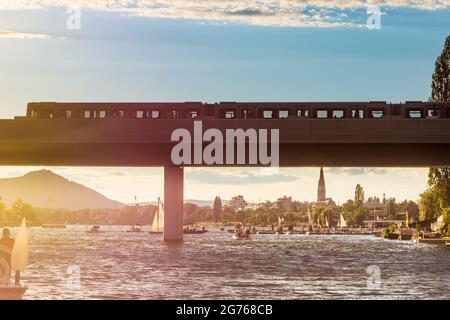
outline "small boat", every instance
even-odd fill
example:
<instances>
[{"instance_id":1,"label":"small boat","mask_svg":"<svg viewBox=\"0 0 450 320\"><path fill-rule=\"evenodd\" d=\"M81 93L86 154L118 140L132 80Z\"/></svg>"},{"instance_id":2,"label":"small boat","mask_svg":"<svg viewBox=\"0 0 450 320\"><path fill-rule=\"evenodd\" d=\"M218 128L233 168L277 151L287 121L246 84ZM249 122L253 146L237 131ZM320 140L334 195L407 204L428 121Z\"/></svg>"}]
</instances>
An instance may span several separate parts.
<instances>
[{"instance_id":1,"label":"small boat","mask_svg":"<svg viewBox=\"0 0 450 320\"><path fill-rule=\"evenodd\" d=\"M276 234L276 231L272 230L258 230L256 234L262 235L269 234Z\"/></svg>"},{"instance_id":2,"label":"small boat","mask_svg":"<svg viewBox=\"0 0 450 320\"><path fill-rule=\"evenodd\" d=\"M398 240L400 235L400 234L396 232L391 232L393 233L387 233L387 235L385 235L385 238L392 240Z\"/></svg>"},{"instance_id":3,"label":"small boat","mask_svg":"<svg viewBox=\"0 0 450 320\"><path fill-rule=\"evenodd\" d=\"M446 247L450 247L450 241L447 241L446 243Z\"/></svg>"},{"instance_id":4,"label":"small boat","mask_svg":"<svg viewBox=\"0 0 450 320\"><path fill-rule=\"evenodd\" d=\"M23 217L22 223L14 243L14 246L11 253L11 267L5 259L0 257L0 278L7 278L6 283L0 285L0 300L21 300L28 288L28 287L20 283L20 274L25 271L28 263L28 244L26 224L26 219ZM15 270L15 284L10 284L9 282L10 270Z\"/></svg>"},{"instance_id":5,"label":"small boat","mask_svg":"<svg viewBox=\"0 0 450 320\"><path fill-rule=\"evenodd\" d=\"M241 234L234 234L232 237L233 240L249 240L251 239L249 235Z\"/></svg>"},{"instance_id":6,"label":"small boat","mask_svg":"<svg viewBox=\"0 0 450 320\"><path fill-rule=\"evenodd\" d=\"M207 232L209 231L204 229L197 230L199 229L184 229L183 232L183 234L203 234Z\"/></svg>"},{"instance_id":7,"label":"small boat","mask_svg":"<svg viewBox=\"0 0 450 320\"><path fill-rule=\"evenodd\" d=\"M86 233L89 234L95 234L100 233L100 226L96 225L97 226L92 226L91 229L87 230Z\"/></svg>"},{"instance_id":8,"label":"small boat","mask_svg":"<svg viewBox=\"0 0 450 320\"><path fill-rule=\"evenodd\" d=\"M130 229L126 231L127 233L142 232L143 232L142 227L142 225L133 225Z\"/></svg>"},{"instance_id":9,"label":"small boat","mask_svg":"<svg viewBox=\"0 0 450 320\"><path fill-rule=\"evenodd\" d=\"M25 294L28 288L27 287L22 285L11 284L9 285L0 285L0 300L21 300Z\"/></svg>"},{"instance_id":10,"label":"small boat","mask_svg":"<svg viewBox=\"0 0 450 320\"><path fill-rule=\"evenodd\" d=\"M163 234L164 224L164 206L162 202L158 196L158 207L153 219L152 226L152 230L148 232L150 233L148 234Z\"/></svg>"}]
</instances>

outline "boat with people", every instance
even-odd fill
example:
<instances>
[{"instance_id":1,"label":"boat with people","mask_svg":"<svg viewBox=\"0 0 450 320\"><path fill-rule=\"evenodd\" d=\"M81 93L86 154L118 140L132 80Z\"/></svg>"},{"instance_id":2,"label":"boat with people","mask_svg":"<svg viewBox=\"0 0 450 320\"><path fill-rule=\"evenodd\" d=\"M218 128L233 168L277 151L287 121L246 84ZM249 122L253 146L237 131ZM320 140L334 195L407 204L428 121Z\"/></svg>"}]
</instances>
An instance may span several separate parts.
<instances>
[{"instance_id":1,"label":"boat with people","mask_svg":"<svg viewBox=\"0 0 450 320\"><path fill-rule=\"evenodd\" d=\"M26 220L24 217L15 240L9 238L9 229L5 228L3 231L3 235L0 241L0 300L19 300L23 298L28 288L26 285L21 284L21 273L26 270L28 262L28 244L26 224ZM15 270L15 276L14 283L11 283L11 270Z\"/></svg>"},{"instance_id":2,"label":"boat with people","mask_svg":"<svg viewBox=\"0 0 450 320\"><path fill-rule=\"evenodd\" d=\"M192 227L187 227L183 228L183 234L203 234L207 232L209 231L204 228L206 227L203 227L200 229L196 227L190 228Z\"/></svg>"},{"instance_id":3,"label":"boat with people","mask_svg":"<svg viewBox=\"0 0 450 320\"><path fill-rule=\"evenodd\" d=\"M251 231L250 228L246 228L245 231L241 224L237 224L235 227L235 231L233 236L232 237L233 240L249 240Z\"/></svg>"},{"instance_id":4,"label":"boat with people","mask_svg":"<svg viewBox=\"0 0 450 320\"><path fill-rule=\"evenodd\" d=\"M136 225L131 226L131 228L125 231L128 233L143 232L142 227L142 225L138 224Z\"/></svg>"},{"instance_id":5,"label":"boat with people","mask_svg":"<svg viewBox=\"0 0 450 320\"><path fill-rule=\"evenodd\" d=\"M92 226L91 229L87 230L86 233L89 234L95 234L100 233L100 226L96 225L94 226Z\"/></svg>"},{"instance_id":6,"label":"boat with people","mask_svg":"<svg viewBox=\"0 0 450 320\"><path fill-rule=\"evenodd\" d=\"M160 199L160 197L158 197L158 204L156 213L154 215L152 224L151 229L148 234L163 234L164 226L164 205Z\"/></svg>"}]
</instances>

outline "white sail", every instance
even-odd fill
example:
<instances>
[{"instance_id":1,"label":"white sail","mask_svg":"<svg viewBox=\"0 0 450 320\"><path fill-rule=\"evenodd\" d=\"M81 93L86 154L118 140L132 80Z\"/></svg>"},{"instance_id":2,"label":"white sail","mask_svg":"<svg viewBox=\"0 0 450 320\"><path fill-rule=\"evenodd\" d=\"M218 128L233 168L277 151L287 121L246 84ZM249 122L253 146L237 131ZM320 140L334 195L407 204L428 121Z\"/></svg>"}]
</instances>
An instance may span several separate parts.
<instances>
[{"instance_id":1,"label":"white sail","mask_svg":"<svg viewBox=\"0 0 450 320\"><path fill-rule=\"evenodd\" d=\"M278 226L281 227L282 225L283 220L284 222L284 218L281 218L278 214Z\"/></svg>"},{"instance_id":2,"label":"white sail","mask_svg":"<svg viewBox=\"0 0 450 320\"><path fill-rule=\"evenodd\" d=\"M328 229L329 227L329 222L327 216L325 216L325 224Z\"/></svg>"},{"instance_id":3,"label":"white sail","mask_svg":"<svg viewBox=\"0 0 450 320\"><path fill-rule=\"evenodd\" d=\"M308 207L308 211L307 209L308 216L308 220L309 226L313 227L313 222L309 206Z\"/></svg>"},{"instance_id":4,"label":"white sail","mask_svg":"<svg viewBox=\"0 0 450 320\"><path fill-rule=\"evenodd\" d=\"M160 200L160 198L158 198L158 206L156 214L154 216L152 227L153 231L159 232L163 230L164 226L164 208L162 203Z\"/></svg>"},{"instance_id":5,"label":"white sail","mask_svg":"<svg viewBox=\"0 0 450 320\"><path fill-rule=\"evenodd\" d=\"M341 212L338 226L342 228L345 227L347 227L347 224Z\"/></svg>"},{"instance_id":6,"label":"white sail","mask_svg":"<svg viewBox=\"0 0 450 320\"><path fill-rule=\"evenodd\" d=\"M27 219L23 218L21 226L15 239L14 247L13 248L11 258L11 269L17 271L21 271L21 272L25 271L28 263L28 256L29 252L28 247L27 231L26 226L26 220Z\"/></svg>"}]
</instances>

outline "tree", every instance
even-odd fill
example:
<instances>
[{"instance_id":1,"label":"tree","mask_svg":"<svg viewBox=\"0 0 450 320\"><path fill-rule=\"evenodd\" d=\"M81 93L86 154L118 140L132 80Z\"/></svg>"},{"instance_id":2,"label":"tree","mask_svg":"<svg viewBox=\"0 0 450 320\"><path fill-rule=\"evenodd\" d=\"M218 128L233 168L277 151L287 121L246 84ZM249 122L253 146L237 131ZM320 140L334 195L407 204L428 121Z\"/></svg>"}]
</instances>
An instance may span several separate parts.
<instances>
[{"instance_id":1,"label":"tree","mask_svg":"<svg viewBox=\"0 0 450 320\"><path fill-rule=\"evenodd\" d=\"M388 219L392 220L396 218L397 207L395 198L389 198L386 202L386 211L388 215Z\"/></svg>"},{"instance_id":2,"label":"tree","mask_svg":"<svg viewBox=\"0 0 450 320\"><path fill-rule=\"evenodd\" d=\"M216 196L213 203L213 207L214 219L216 223L222 221L222 205L221 198L218 196Z\"/></svg>"},{"instance_id":3,"label":"tree","mask_svg":"<svg viewBox=\"0 0 450 320\"><path fill-rule=\"evenodd\" d=\"M353 214L356 210L356 208L355 204L353 200L349 199L347 202L342 205L342 213L346 221L348 221L352 220Z\"/></svg>"},{"instance_id":4,"label":"tree","mask_svg":"<svg viewBox=\"0 0 450 320\"><path fill-rule=\"evenodd\" d=\"M450 168L430 168L428 175L428 184L431 189L435 192L441 208L448 207L450 203Z\"/></svg>"},{"instance_id":5,"label":"tree","mask_svg":"<svg viewBox=\"0 0 450 320\"><path fill-rule=\"evenodd\" d=\"M354 213L352 217L352 220L353 224L359 225L363 225L364 220L366 220L367 212L368 211L363 208L358 208Z\"/></svg>"},{"instance_id":6,"label":"tree","mask_svg":"<svg viewBox=\"0 0 450 320\"><path fill-rule=\"evenodd\" d=\"M419 208L417 204L413 201L408 201L407 205L406 206L406 210L408 214L408 217L410 221L417 221L419 216Z\"/></svg>"},{"instance_id":7,"label":"tree","mask_svg":"<svg viewBox=\"0 0 450 320\"><path fill-rule=\"evenodd\" d=\"M364 192L363 187L359 184L357 184L355 191L355 195L354 202L356 206L357 209L359 209L363 207L365 201L364 196Z\"/></svg>"},{"instance_id":8,"label":"tree","mask_svg":"<svg viewBox=\"0 0 450 320\"><path fill-rule=\"evenodd\" d=\"M420 195L420 199L418 204L419 208L419 221L423 221L431 219L438 217L441 211L437 194L433 188L430 188Z\"/></svg>"},{"instance_id":9,"label":"tree","mask_svg":"<svg viewBox=\"0 0 450 320\"><path fill-rule=\"evenodd\" d=\"M232 198L229 202L227 206L231 207L232 208L236 211L240 211L245 209L247 206L248 205L246 201L242 195L238 195L233 197Z\"/></svg>"},{"instance_id":10,"label":"tree","mask_svg":"<svg viewBox=\"0 0 450 320\"><path fill-rule=\"evenodd\" d=\"M187 203L183 205L184 217L184 222L188 224L190 223L194 223L198 218L197 216L196 218L196 212L198 208L199 207L195 204L191 203Z\"/></svg>"},{"instance_id":11,"label":"tree","mask_svg":"<svg viewBox=\"0 0 450 320\"><path fill-rule=\"evenodd\" d=\"M23 219L21 218L26 218L26 220L30 222L34 222L35 220L35 216L34 211L31 205L24 202L20 199L17 199L12 205L11 209L11 213L13 222L18 223Z\"/></svg>"},{"instance_id":12,"label":"tree","mask_svg":"<svg viewBox=\"0 0 450 320\"><path fill-rule=\"evenodd\" d=\"M437 59L435 63L435 71L432 78L432 90L431 101L450 101L450 36L448 36L445 43L444 48L441 55Z\"/></svg>"}]
</instances>

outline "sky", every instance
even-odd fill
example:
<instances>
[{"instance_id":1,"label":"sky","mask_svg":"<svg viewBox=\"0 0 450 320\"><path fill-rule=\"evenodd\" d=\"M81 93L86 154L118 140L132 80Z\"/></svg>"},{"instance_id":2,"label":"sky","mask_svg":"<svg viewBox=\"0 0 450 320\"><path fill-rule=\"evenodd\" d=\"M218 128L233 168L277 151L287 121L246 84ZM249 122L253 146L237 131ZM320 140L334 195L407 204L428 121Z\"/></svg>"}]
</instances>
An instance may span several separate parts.
<instances>
[{"instance_id":1,"label":"sky","mask_svg":"<svg viewBox=\"0 0 450 320\"><path fill-rule=\"evenodd\" d=\"M0 0L0 119L25 114L27 101L201 101L206 102L229 101L382 101L428 100L435 59L441 52L446 36L450 34L450 0L376 0L372 1L354 0L283 0L277 1L257 0L94 0L65 1L59 0ZM286 168L273 175L264 174L258 169L215 169L203 168L186 170L185 198L212 199L216 194L226 199L236 194L242 194L252 201L273 200L285 194L300 200L313 200L316 196L318 168ZM352 197L356 183L362 183L368 196L385 194L399 198L417 199L426 186L427 169L415 168L325 168L328 195L341 202ZM162 168L49 168L71 179L87 185L117 200L131 202L134 196L149 201L162 194ZM39 168L2 167L0 177L9 177ZM379 29L367 28L375 23L373 12L380 12Z\"/></svg>"}]
</instances>

